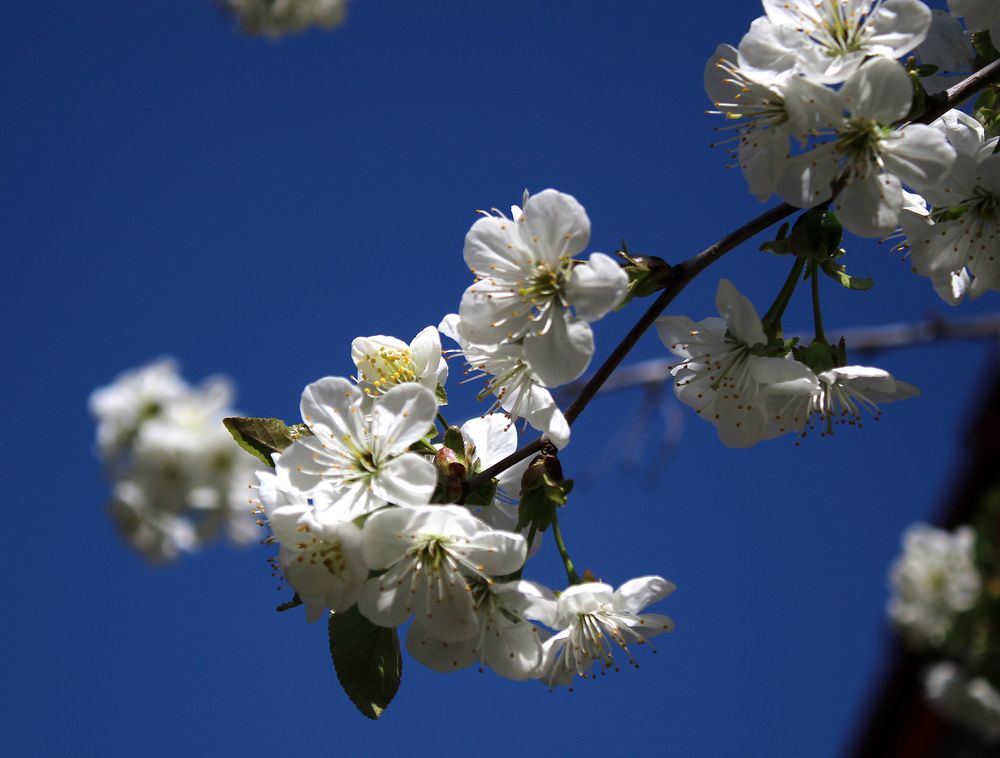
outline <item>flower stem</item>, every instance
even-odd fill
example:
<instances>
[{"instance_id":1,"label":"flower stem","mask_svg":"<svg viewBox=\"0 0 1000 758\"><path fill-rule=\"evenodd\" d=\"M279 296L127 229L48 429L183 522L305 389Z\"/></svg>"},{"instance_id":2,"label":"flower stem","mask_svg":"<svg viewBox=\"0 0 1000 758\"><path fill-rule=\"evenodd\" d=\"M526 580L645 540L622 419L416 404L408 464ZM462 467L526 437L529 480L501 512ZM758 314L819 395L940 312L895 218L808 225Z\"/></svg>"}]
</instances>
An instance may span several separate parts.
<instances>
[{"instance_id":1,"label":"flower stem","mask_svg":"<svg viewBox=\"0 0 1000 758\"><path fill-rule=\"evenodd\" d=\"M805 258L796 258L791 270L778 294L762 320L763 324L780 329L781 319L790 301L796 287L801 277L805 262Z\"/></svg>"},{"instance_id":2,"label":"flower stem","mask_svg":"<svg viewBox=\"0 0 1000 758\"><path fill-rule=\"evenodd\" d=\"M439 410L436 415L437 420L442 426L441 433L443 434L448 430L449 426L448 422Z\"/></svg>"},{"instance_id":3,"label":"flower stem","mask_svg":"<svg viewBox=\"0 0 1000 758\"><path fill-rule=\"evenodd\" d=\"M552 524L553 536L559 553L564 565L569 583L573 585L581 583L581 579L575 569L565 544L558 521L558 515L553 511Z\"/></svg>"},{"instance_id":4,"label":"flower stem","mask_svg":"<svg viewBox=\"0 0 1000 758\"><path fill-rule=\"evenodd\" d=\"M823 343L827 342L824 332L822 315L819 296L819 287L818 266L815 261L810 261L809 273L811 277L811 283L813 314L815 329L815 340Z\"/></svg>"}]
</instances>

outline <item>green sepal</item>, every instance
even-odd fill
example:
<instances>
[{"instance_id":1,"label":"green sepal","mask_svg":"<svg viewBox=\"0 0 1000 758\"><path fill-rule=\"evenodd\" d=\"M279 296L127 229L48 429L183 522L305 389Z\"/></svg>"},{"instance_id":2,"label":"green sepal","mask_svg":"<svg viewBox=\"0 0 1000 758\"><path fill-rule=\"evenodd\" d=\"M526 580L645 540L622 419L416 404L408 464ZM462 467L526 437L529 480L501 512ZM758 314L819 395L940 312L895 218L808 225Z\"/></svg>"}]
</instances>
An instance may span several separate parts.
<instances>
[{"instance_id":1,"label":"green sepal","mask_svg":"<svg viewBox=\"0 0 1000 758\"><path fill-rule=\"evenodd\" d=\"M445 430L444 441L444 446L452 450L457 455L460 460L464 460L466 454L465 443L465 439L459 427L454 426L450 426Z\"/></svg>"},{"instance_id":2,"label":"green sepal","mask_svg":"<svg viewBox=\"0 0 1000 758\"><path fill-rule=\"evenodd\" d=\"M822 265L822 269L825 273L844 287L851 290L865 291L873 288L873 280L869 278L853 277L847 273L845 267L832 261L828 261Z\"/></svg>"},{"instance_id":3,"label":"green sepal","mask_svg":"<svg viewBox=\"0 0 1000 758\"><path fill-rule=\"evenodd\" d=\"M981 68L1000 57L1000 51L994 43L988 30L987 30L972 33L972 45L976 55L975 68Z\"/></svg>"},{"instance_id":4,"label":"green sepal","mask_svg":"<svg viewBox=\"0 0 1000 758\"><path fill-rule=\"evenodd\" d=\"M496 479L492 479L474 488L469 488L464 497L463 502L466 505L488 507L493 505L498 484Z\"/></svg>"},{"instance_id":5,"label":"green sepal","mask_svg":"<svg viewBox=\"0 0 1000 758\"><path fill-rule=\"evenodd\" d=\"M617 305L615 310L619 310L629 303L634 297L647 297L664 288L668 282L672 267L661 258L654 256L633 256L629 253L626 242L622 239L621 248L616 254L626 261L626 265L622 267L628 277L628 287L626 295L622 302Z\"/></svg>"},{"instance_id":6,"label":"green sepal","mask_svg":"<svg viewBox=\"0 0 1000 758\"><path fill-rule=\"evenodd\" d=\"M361 713L368 718L375 720L380 717L398 690L401 678L402 660L397 630L376 626L361 614L355 605L348 610L330 614L328 624L329 640L331 655L338 679L345 692Z\"/></svg>"},{"instance_id":7,"label":"green sepal","mask_svg":"<svg viewBox=\"0 0 1000 758\"><path fill-rule=\"evenodd\" d=\"M287 425L278 418L258 418L228 417L223 419L223 423L239 446L270 467L275 467L270 455L282 452L296 440L313 434L304 424Z\"/></svg>"},{"instance_id":8,"label":"green sepal","mask_svg":"<svg viewBox=\"0 0 1000 758\"><path fill-rule=\"evenodd\" d=\"M918 77L925 78L934 75L940 70L939 66L931 64L922 64L917 66L914 71Z\"/></svg>"},{"instance_id":9,"label":"green sepal","mask_svg":"<svg viewBox=\"0 0 1000 758\"><path fill-rule=\"evenodd\" d=\"M843 364L838 364L838 350L824 341L815 341L806 347L797 347L793 349L793 355L796 360L806 365L817 375Z\"/></svg>"},{"instance_id":10,"label":"green sepal","mask_svg":"<svg viewBox=\"0 0 1000 758\"><path fill-rule=\"evenodd\" d=\"M921 77L931 75L921 73L921 69L926 68L930 68L936 70L936 66L925 66L917 67L915 66L908 71L912 89L911 107L905 119L910 120L918 117L926 111L928 103L928 92L921 81Z\"/></svg>"},{"instance_id":11,"label":"green sepal","mask_svg":"<svg viewBox=\"0 0 1000 758\"><path fill-rule=\"evenodd\" d=\"M539 532L543 532L550 527L555 517L555 509L566 504L568 495L573 486L573 481L563 479L561 466L556 456L550 453L542 453L532 461L522 478L520 501L516 531L531 527Z\"/></svg>"},{"instance_id":12,"label":"green sepal","mask_svg":"<svg viewBox=\"0 0 1000 758\"><path fill-rule=\"evenodd\" d=\"M447 392L443 384L437 384L434 393L436 399L439 405L448 405L448 397Z\"/></svg>"}]
</instances>

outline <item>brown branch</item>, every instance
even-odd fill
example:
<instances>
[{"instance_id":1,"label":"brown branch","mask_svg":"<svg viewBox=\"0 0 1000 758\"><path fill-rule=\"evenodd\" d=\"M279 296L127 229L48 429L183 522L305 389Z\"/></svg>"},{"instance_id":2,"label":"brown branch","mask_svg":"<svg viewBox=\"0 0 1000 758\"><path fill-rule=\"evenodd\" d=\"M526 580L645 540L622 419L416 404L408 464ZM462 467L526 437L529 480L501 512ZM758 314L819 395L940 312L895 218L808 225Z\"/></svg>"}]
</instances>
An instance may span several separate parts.
<instances>
[{"instance_id":1,"label":"brown branch","mask_svg":"<svg viewBox=\"0 0 1000 758\"><path fill-rule=\"evenodd\" d=\"M644 333L694 277L729 251L800 209L784 203L753 219L694 256L674 266L669 273L663 291L584 386L565 414L570 425L575 421ZM932 120L1000 77L1000 61L994 61L946 91L943 96L932 98L923 116L915 121ZM469 479L468 486L474 486L486 481L528 457L541 451L547 441L542 437L522 447L497 463ZM840 188L835 185L833 197Z\"/></svg>"}]
</instances>

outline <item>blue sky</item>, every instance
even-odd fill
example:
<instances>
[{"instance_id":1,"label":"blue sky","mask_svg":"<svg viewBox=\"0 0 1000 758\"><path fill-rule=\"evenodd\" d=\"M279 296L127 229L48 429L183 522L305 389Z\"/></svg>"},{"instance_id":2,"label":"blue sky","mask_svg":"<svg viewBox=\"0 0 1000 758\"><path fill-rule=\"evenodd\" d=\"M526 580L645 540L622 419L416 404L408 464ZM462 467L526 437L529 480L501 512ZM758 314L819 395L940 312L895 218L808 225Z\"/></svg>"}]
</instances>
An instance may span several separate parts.
<instances>
[{"instance_id":1,"label":"blue sky","mask_svg":"<svg viewBox=\"0 0 1000 758\"><path fill-rule=\"evenodd\" d=\"M478 209L518 202L523 188L570 191L585 205L593 223L592 250L611 252L623 236L632 249L675 260L687 257L763 209L716 148L701 82L703 64L719 41L737 42L760 9L754 1L714 3L710 14L692 4L656 2L354 2L344 28L272 42L245 37L207 0L84 3L57 0L10 7L0 37L4 115L2 207L7 293L3 301L9 514L4 738L11 754L275 755L343 751L373 755L602 753L638 750L687 756L832 755L844 748L891 639L884 620L885 576L905 524L928 517L947 495L989 355L984 345L935 345L880 355L876 363L922 388L923 396L889 408L880 422L795 446L786 438L744 452L723 449L711 429L684 410L682 446L653 487L613 466L577 490L561 521L576 561L612 583L657 572L679 587L659 608L678 624L640 664L567 693L468 671L444 677L405 661L402 690L381 723L360 718L337 687L322 626L272 610L282 600L265 562L269 549L235 550L222 545L165 568L150 568L120 544L102 509L107 493L93 448L86 396L124 369L170 353L193 381L220 372L236 380L244 413L296 420L300 389L318 377L350 372L349 340L360 334L411 335L455 308L470 279L461 259L462 240ZM848 265L877 284L868 294L824 288L828 333L836 328L996 310L995 296L952 311L886 245L849 239ZM683 292L671 313L711 316L718 277L730 278L764 310L784 279L787 264L747 245L725 258ZM600 398L582 417L562 461L569 476L579 476L606 458L606 440L638 406L638 392ZM640 311L632 307L597 325L598 358L606 354ZM564 580L551 544L529 565L528 576L556 586ZM788 329L808 328L808 303L799 296L785 321ZM636 360L666 352L652 333L636 349ZM453 389L454 414L476 414L470 398Z\"/></svg>"}]
</instances>

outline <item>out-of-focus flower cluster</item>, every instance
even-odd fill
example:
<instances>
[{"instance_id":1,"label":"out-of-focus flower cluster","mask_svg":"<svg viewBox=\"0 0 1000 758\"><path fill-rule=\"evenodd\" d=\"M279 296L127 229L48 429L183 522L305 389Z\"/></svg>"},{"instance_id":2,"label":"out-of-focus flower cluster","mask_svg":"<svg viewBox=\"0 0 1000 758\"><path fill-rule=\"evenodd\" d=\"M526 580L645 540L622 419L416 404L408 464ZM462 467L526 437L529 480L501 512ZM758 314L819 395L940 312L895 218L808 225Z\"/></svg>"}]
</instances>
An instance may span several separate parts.
<instances>
[{"instance_id":1,"label":"out-of-focus flower cluster","mask_svg":"<svg viewBox=\"0 0 1000 758\"><path fill-rule=\"evenodd\" d=\"M990 543L991 529L978 533L971 527L965 525L951 532L918 523L908 528L902 538L903 552L890 569L891 596L887 608L889 617L908 646L938 660L924 671L924 689L927 700L942 716L992 743L1000 741L1000 693L996 688L1000 658L1000 642L997 638L996 595L994 548L992 544L977 544L977 539Z\"/></svg>"},{"instance_id":2,"label":"out-of-focus flower cluster","mask_svg":"<svg viewBox=\"0 0 1000 758\"><path fill-rule=\"evenodd\" d=\"M112 493L108 511L125 540L151 562L173 561L180 553L194 551L224 533L235 543L245 544L259 539L247 491L253 479L254 459L236 444L221 422L224 417L234 415L231 405L234 390L226 379L212 378L195 388L183 380L172 360L161 360L121 374L112 384L93 391L88 404L97 424L96 447L111 481Z\"/></svg>"},{"instance_id":3,"label":"out-of-focus flower cluster","mask_svg":"<svg viewBox=\"0 0 1000 758\"><path fill-rule=\"evenodd\" d=\"M241 26L247 33L261 35L274 38L301 31L308 27L333 28L342 23L346 13L347 0L218 0L227 10L237 17Z\"/></svg>"}]
</instances>

